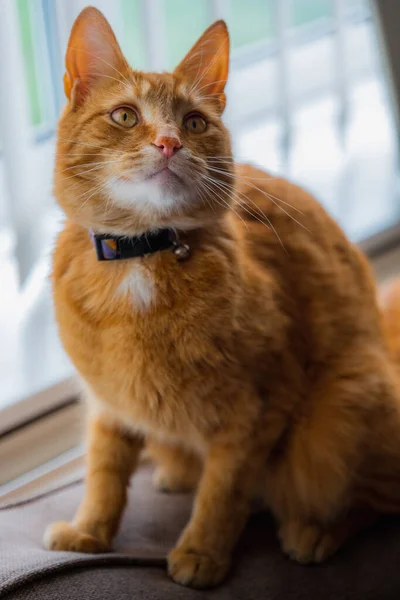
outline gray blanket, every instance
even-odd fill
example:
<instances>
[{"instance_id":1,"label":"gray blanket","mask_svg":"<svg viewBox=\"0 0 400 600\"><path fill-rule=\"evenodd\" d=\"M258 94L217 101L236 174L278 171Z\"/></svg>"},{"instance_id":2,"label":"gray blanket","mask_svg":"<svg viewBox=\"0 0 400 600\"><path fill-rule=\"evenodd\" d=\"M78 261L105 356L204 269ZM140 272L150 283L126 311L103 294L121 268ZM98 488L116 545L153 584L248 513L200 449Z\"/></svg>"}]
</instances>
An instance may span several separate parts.
<instances>
[{"instance_id":1,"label":"gray blanket","mask_svg":"<svg viewBox=\"0 0 400 600\"><path fill-rule=\"evenodd\" d=\"M41 539L46 525L56 520L68 520L72 518L83 492L83 484L79 482L47 495L0 511L0 599L41 600L162 600L177 599L197 600L204 598L251 600L398 600L400 596L400 519L384 520L367 532L362 533L329 561L321 566L305 567L292 563L280 553L272 520L267 514L257 514L252 517L239 545L231 574L227 582L215 590L197 591L178 586L168 579L164 566L166 553L172 547L190 515L191 497L183 494L165 495L154 491L151 484L151 470L145 466L135 476L131 485L129 503L113 553L100 555L49 552L43 549Z\"/></svg>"}]
</instances>

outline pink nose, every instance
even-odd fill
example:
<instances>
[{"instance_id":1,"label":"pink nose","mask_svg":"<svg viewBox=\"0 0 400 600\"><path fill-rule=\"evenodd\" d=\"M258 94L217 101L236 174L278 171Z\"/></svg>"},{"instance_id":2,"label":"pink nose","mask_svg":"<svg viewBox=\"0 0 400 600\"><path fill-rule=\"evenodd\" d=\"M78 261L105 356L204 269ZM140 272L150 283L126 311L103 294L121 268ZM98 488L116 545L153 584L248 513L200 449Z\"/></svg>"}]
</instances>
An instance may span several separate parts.
<instances>
[{"instance_id":1,"label":"pink nose","mask_svg":"<svg viewBox=\"0 0 400 600\"><path fill-rule=\"evenodd\" d=\"M160 136L155 139L154 144L157 147L161 150L165 157L169 158L177 151L182 147L182 145L179 139L175 137Z\"/></svg>"}]
</instances>

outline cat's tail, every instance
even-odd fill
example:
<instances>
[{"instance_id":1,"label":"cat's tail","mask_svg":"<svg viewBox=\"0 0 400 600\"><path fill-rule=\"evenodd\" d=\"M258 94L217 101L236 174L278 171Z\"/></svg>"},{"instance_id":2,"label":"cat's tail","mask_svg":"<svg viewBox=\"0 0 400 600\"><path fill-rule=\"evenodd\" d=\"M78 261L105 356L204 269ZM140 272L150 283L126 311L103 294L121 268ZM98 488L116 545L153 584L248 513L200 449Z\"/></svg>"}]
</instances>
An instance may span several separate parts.
<instances>
[{"instance_id":1,"label":"cat's tail","mask_svg":"<svg viewBox=\"0 0 400 600\"><path fill-rule=\"evenodd\" d=\"M396 364L400 367L400 278L391 281L380 288L379 301L383 317L383 323L384 331L389 350Z\"/></svg>"},{"instance_id":2,"label":"cat's tail","mask_svg":"<svg viewBox=\"0 0 400 600\"><path fill-rule=\"evenodd\" d=\"M373 426L369 433L369 445L365 447L371 449L371 454L366 453L366 460L359 475L358 502L372 508L379 513L385 513L400 514L400 392L394 399L397 405L398 410L380 410L373 422ZM379 287L378 299L381 312L383 329L386 340L386 344L395 368L389 368L389 372L393 377L393 383L398 385L400 391L400 278L389 281L387 284Z\"/></svg>"}]
</instances>

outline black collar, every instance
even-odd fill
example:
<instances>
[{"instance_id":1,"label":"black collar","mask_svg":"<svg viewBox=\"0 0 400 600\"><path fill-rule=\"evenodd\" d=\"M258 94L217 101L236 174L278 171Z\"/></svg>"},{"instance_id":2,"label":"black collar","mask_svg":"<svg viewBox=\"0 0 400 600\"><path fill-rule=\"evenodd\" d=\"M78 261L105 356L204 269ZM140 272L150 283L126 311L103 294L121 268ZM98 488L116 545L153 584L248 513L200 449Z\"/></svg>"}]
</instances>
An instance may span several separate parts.
<instances>
[{"instance_id":1,"label":"black collar","mask_svg":"<svg viewBox=\"0 0 400 600\"><path fill-rule=\"evenodd\" d=\"M96 250L97 258L100 261L121 260L138 257L164 250L174 248L175 250L179 248L178 238L174 230L170 229L162 229L155 232L148 232L138 236L120 236L109 234L97 234L91 231L90 235Z\"/></svg>"}]
</instances>

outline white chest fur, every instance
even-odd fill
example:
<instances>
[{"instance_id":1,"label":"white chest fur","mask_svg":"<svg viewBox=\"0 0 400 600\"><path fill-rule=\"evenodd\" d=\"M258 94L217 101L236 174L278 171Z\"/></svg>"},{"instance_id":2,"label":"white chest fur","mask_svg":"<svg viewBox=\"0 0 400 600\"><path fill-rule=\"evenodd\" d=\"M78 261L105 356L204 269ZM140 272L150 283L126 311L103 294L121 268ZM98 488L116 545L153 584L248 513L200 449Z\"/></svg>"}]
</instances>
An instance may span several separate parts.
<instances>
[{"instance_id":1,"label":"white chest fur","mask_svg":"<svg viewBox=\"0 0 400 600\"><path fill-rule=\"evenodd\" d=\"M151 273L140 265L133 265L128 273L120 285L118 290L120 294L129 295L134 306L139 310L146 310L155 301L155 285Z\"/></svg>"}]
</instances>

